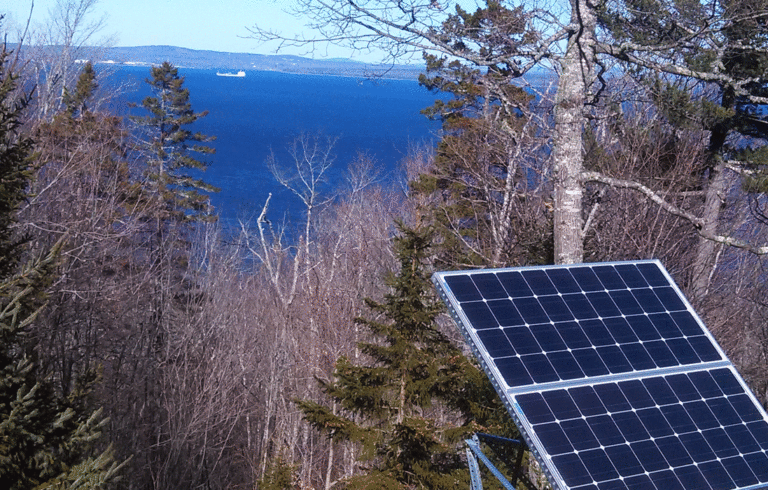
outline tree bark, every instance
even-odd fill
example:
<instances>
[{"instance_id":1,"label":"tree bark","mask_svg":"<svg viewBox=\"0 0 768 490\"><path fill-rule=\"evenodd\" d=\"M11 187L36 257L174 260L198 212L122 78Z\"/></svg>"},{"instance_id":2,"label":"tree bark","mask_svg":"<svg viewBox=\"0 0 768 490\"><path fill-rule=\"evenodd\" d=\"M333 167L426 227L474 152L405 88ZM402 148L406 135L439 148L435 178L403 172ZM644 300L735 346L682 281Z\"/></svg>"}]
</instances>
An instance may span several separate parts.
<instances>
[{"instance_id":1,"label":"tree bark","mask_svg":"<svg viewBox=\"0 0 768 490\"><path fill-rule=\"evenodd\" d=\"M553 183L554 187L554 263L563 264L579 263L583 261L583 251L582 184L580 177L583 165L583 135L586 112L586 99L593 78L592 74L595 56L595 31L596 21L594 12L585 0L571 0L572 9L570 31L566 54L560 61L560 70L555 107L555 122Z\"/></svg>"},{"instance_id":2,"label":"tree bark","mask_svg":"<svg viewBox=\"0 0 768 490\"><path fill-rule=\"evenodd\" d=\"M716 268L719 255L719 250L724 245L700 236L696 251L696 258L693 264L691 282L691 297L694 302L699 302L706 296L709 291L712 277ZM703 223L701 228L704 236L711 235L716 235L720 216L727 190L727 177L724 163L720 162L711 169L710 182L707 191L703 211L701 217Z\"/></svg>"}]
</instances>

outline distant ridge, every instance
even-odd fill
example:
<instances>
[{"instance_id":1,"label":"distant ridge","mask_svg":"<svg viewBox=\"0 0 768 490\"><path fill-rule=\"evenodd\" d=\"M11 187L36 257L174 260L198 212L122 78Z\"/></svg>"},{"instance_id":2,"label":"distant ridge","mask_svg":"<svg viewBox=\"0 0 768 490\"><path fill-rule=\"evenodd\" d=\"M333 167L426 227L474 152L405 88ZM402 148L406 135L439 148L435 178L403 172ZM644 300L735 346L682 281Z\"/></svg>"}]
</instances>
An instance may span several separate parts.
<instances>
[{"instance_id":1,"label":"distant ridge","mask_svg":"<svg viewBox=\"0 0 768 490\"><path fill-rule=\"evenodd\" d=\"M92 60L96 62L133 65L158 65L165 61L169 61L178 67L225 70L238 70L275 71L293 73L369 77L381 76L387 78L416 79L426 68L422 65L374 65L343 59L313 59L290 55L265 55L245 53L233 53L204 50L195 50L172 46L141 46L139 47L115 47L104 50L101 60Z\"/></svg>"},{"instance_id":2,"label":"distant ridge","mask_svg":"<svg viewBox=\"0 0 768 490\"><path fill-rule=\"evenodd\" d=\"M426 71L425 65L370 64L348 59L314 59L291 55L269 55L198 50L166 45L98 48L86 48L84 52L99 53L91 61L98 64L106 64L136 66L145 66L160 65L166 60L181 68L245 71L271 71L300 74L328 75L367 78L381 78L415 80ZM544 68L536 67L521 79L543 91L556 78L556 74ZM59 46L52 45L44 48L54 53L61 50ZM22 46L22 55L29 48ZM17 46L10 43L9 47L14 50ZM77 62L83 62L87 60L81 59Z\"/></svg>"}]
</instances>

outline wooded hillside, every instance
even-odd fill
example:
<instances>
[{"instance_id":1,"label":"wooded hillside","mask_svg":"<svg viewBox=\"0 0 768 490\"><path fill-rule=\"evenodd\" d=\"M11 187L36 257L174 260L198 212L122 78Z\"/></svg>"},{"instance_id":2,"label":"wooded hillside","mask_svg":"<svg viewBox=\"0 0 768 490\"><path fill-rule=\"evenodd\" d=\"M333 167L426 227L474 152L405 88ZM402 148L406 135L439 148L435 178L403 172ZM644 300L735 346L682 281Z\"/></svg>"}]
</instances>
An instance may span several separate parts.
<instances>
[{"instance_id":1,"label":"wooded hillside","mask_svg":"<svg viewBox=\"0 0 768 490\"><path fill-rule=\"evenodd\" d=\"M473 13L433 2L330 2L323 10L315 0L306 0L305 8L328 21L326 35L359 43L383 41L396 56L399 49L425 51L428 68L421 85L449 96L424 112L444 123L436 148L415 147L402 162L408 188L381 185L374 162L362 155L348 165L345 186L328 196L320 185L334 159L333 138L304 134L290 148L291 161L269 161L276 183L293 191L305 211L295 234L279 227L269 200L236 230L219 228L206 196L217 190L189 172L207 167L210 136L192 132L192 123L206 114L184 85L184 73L169 63L146 70L152 95L143 101L143 115L128 121L103 109L104 87L97 68L73 63L87 45L61 37L62 50L28 49L29 58L5 49L0 65L0 248L0 318L4 383L0 392L0 435L0 482L16 489L71 481L76 470L91 476L83 486L126 488L464 488L468 480L461 439L476 430L514 436L515 430L486 379L470 359L454 325L443 312L427 279L433 270L656 258L666 266L763 404L768 407L768 203L765 39L768 8L763 1L702 3L699 10L664 1L570 2L565 13L488 1ZM548 90L525 84L524 74L542 63L553 72ZM78 16L62 17L74 22L61 32L79 32ZM377 22L390 26L377 34L365 30Z\"/></svg>"}]
</instances>

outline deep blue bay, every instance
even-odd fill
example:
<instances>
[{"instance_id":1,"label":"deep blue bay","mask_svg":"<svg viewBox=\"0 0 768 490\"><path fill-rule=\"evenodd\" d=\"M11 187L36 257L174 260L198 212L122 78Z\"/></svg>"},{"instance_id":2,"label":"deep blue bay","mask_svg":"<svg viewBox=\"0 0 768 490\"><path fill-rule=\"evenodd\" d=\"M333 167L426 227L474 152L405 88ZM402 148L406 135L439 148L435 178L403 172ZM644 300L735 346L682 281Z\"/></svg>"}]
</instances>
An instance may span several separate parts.
<instances>
[{"instance_id":1,"label":"deep blue bay","mask_svg":"<svg viewBox=\"0 0 768 490\"><path fill-rule=\"evenodd\" d=\"M395 185L402 177L401 160L412 145L434 142L439 123L428 119L419 112L434 102L435 97L414 80L369 80L350 77L294 74L264 71L249 71L244 78L216 76L216 70L180 68L179 74L185 77L185 85L190 91L190 100L195 111L208 110L210 114L196 122L193 129L218 138L211 144L217 152L209 158L211 165L202 178L222 190L210 197L225 228L236 226L239 218L249 218L260 211L269 193L273 193L268 216L274 222L280 222L285 216L293 220L300 218L302 210L299 200L279 185L268 170L266 162L272 150L281 165L293 165L286 149L299 134L318 134L338 138L334 151L337 160L328 175L326 194L331 195L342 185L348 164L362 151L375 159L384 185ZM142 81L149 76L149 67L121 67L110 79L130 87L124 98L137 103L149 94L148 85ZM140 109L132 109L135 114L142 114Z\"/></svg>"}]
</instances>

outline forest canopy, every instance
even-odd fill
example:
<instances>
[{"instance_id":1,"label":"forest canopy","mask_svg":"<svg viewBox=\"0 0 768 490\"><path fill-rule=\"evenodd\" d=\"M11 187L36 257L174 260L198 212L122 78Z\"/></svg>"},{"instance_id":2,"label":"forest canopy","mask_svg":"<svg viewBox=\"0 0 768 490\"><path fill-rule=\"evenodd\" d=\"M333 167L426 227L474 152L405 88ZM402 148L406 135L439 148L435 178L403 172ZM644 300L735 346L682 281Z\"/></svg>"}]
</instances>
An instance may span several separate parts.
<instances>
[{"instance_id":1,"label":"forest canopy","mask_svg":"<svg viewBox=\"0 0 768 490\"><path fill-rule=\"evenodd\" d=\"M150 94L129 120L102 103L111 90L100 64L74 63L88 46L87 37L61 36L62 49L51 50L25 39L22 50L3 50L0 92L0 248L0 319L4 384L0 409L0 431L24 411L32 428L16 433L0 459L0 480L17 489L69 481L75 471L87 473L91 487L170 488L455 488L468 482L463 440L476 430L514 437L516 430L426 280L436 270L657 258L666 266L764 406L768 406L768 226L765 49L768 9L766 2L571 1L547 5L486 1L473 9L435 1L301 0L297 6L319 30L320 37L282 40L305 45L336 41L361 49L383 47L393 61L410 52L425 57L421 86L441 96L425 113L443 126L435 147L414 147L402 160L404 186L376 178L377 162L362 154L348 162L335 162L335 136L303 134L287 149L288 159L263 162L304 211L288 232L270 198L232 230L216 222L203 169L212 161L212 136L194 131L194 122L207 114L185 84L184 70L169 62L146 70ZM348 165L345 183L331 195L323 183L333 165ZM81 17L62 15L62 33L85 28ZM281 37L260 24L252 32L263 40ZM536 466L525 459L529 478L537 480Z\"/></svg>"}]
</instances>

